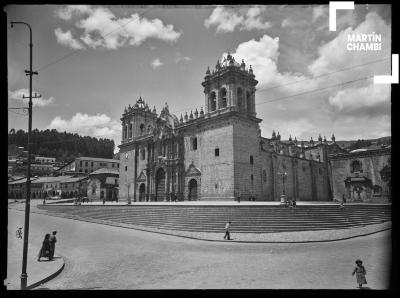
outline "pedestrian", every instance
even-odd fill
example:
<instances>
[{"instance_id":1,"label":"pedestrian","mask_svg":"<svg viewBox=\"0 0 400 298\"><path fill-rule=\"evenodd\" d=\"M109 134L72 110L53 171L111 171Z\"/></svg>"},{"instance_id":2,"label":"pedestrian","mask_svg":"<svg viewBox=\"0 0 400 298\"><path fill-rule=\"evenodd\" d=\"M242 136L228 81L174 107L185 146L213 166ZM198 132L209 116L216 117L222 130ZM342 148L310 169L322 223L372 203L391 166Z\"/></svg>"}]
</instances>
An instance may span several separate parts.
<instances>
[{"instance_id":1,"label":"pedestrian","mask_svg":"<svg viewBox=\"0 0 400 298\"><path fill-rule=\"evenodd\" d=\"M225 234L224 239L231 240L230 237L230 228L231 222L230 220L227 224L226 222L225 230Z\"/></svg>"},{"instance_id":2,"label":"pedestrian","mask_svg":"<svg viewBox=\"0 0 400 298\"><path fill-rule=\"evenodd\" d=\"M343 194L342 198L342 202L345 203L346 203L346 201L345 194Z\"/></svg>"},{"instance_id":3,"label":"pedestrian","mask_svg":"<svg viewBox=\"0 0 400 298\"><path fill-rule=\"evenodd\" d=\"M292 204L294 208L296 207L297 203L296 204L296 200L294 197Z\"/></svg>"},{"instance_id":4,"label":"pedestrian","mask_svg":"<svg viewBox=\"0 0 400 298\"><path fill-rule=\"evenodd\" d=\"M49 239L50 243L50 259L53 259L55 251L55 243L57 242L57 238L56 237L57 231L53 231L52 234Z\"/></svg>"},{"instance_id":5,"label":"pedestrian","mask_svg":"<svg viewBox=\"0 0 400 298\"><path fill-rule=\"evenodd\" d=\"M241 200L240 194L239 192L237 198L238 203L240 203L240 198Z\"/></svg>"},{"instance_id":6,"label":"pedestrian","mask_svg":"<svg viewBox=\"0 0 400 298\"><path fill-rule=\"evenodd\" d=\"M103 198L103 205L105 205L105 198Z\"/></svg>"},{"instance_id":7,"label":"pedestrian","mask_svg":"<svg viewBox=\"0 0 400 298\"><path fill-rule=\"evenodd\" d=\"M357 283L358 283L360 289L361 289L363 284L367 284L366 277L365 279L366 272L361 260L357 259L356 262L355 260L356 266L352 273L352 275L356 274Z\"/></svg>"},{"instance_id":8,"label":"pedestrian","mask_svg":"<svg viewBox=\"0 0 400 298\"><path fill-rule=\"evenodd\" d=\"M50 259L50 249L51 251L50 244L50 234L46 234L44 239L42 243L42 246L39 252L38 259L39 263L41 257L46 257Z\"/></svg>"}]
</instances>

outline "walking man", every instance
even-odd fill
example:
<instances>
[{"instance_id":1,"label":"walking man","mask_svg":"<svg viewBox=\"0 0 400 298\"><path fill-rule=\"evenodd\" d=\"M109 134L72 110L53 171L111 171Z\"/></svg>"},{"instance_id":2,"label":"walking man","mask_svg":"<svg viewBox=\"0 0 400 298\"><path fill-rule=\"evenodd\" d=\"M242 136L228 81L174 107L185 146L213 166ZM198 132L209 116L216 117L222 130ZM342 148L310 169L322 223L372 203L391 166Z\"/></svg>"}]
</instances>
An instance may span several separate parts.
<instances>
[{"instance_id":1,"label":"walking man","mask_svg":"<svg viewBox=\"0 0 400 298\"><path fill-rule=\"evenodd\" d=\"M55 251L55 243L57 242L56 235L57 231L53 231L51 236L50 237L49 242L50 240L50 260L53 259Z\"/></svg>"},{"instance_id":2,"label":"walking man","mask_svg":"<svg viewBox=\"0 0 400 298\"><path fill-rule=\"evenodd\" d=\"M225 234L224 239L230 240L230 227L231 223L230 220L227 224L226 222L225 231L226 231Z\"/></svg>"}]
</instances>

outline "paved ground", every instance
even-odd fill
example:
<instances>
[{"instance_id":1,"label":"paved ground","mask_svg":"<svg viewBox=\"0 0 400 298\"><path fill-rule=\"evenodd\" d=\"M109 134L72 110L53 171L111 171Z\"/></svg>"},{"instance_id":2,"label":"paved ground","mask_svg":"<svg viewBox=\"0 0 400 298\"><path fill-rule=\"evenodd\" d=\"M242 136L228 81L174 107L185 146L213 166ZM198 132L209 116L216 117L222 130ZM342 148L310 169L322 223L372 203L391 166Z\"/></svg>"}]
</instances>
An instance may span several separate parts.
<instances>
[{"instance_id":1,"label":"paved ground","mask_svg":"<svg viewBox=\"0 0 400 298\"><path fill-rule=\"evenodd\" d=\"M367 271L368 286L373 289L384 289L388 287L391 258L390 244L391 242L390 231L383 232L364 237L341 241L324 243L284 244L210 242L181 238L98 224L42 215L33 213L31 217L31 239L41 239L44 230L57 230L59 234L58 251L66 260L66 267L59 276L43 286L50 289L221 289L301 289L305 288L320 289L356 289L355 277L351 276L355 259L360 258L364 261ZM12 218L23 219L23 212L9 209L9 222Z\"/></svg>"},{"instance_id":2,"label":"paved ground","mask_svg":"<svg viewBox=\"0 0 400 298\"><path fill-rule=\"evenodd\" d=\"M18 216L9 216L8 225L8 236L7 259L7 280L4 282L8 289L12 290L16 289L20 289L20 277L22 269L23 239L17 238L16 233L17 227L24 227L24 217L19 215L23 212L19 212ZM42 258L40 263L37 258L45 233L52 231L50 230L38 229L38 227L34 227L35 231L34 235L40 235L40 230L42 235L34 238L30 237L29 241L27 269L28 279L28 286L40 281L59 270L64 263L61 257L58 255L57 250L53 261L48 261L47 258ZM11 212L10 215L14 215Z\"/></svg>"}]
</instances>

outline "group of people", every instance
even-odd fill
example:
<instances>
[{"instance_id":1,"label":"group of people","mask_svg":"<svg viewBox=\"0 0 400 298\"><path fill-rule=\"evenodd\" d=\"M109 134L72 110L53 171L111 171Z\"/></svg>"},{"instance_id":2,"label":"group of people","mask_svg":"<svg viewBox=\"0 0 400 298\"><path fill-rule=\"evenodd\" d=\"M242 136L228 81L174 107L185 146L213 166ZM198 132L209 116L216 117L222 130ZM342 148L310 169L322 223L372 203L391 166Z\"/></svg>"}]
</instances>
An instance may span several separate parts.
<instances>
[{"instance_id":1,"label":"group of people","mask_svg":"<svg viewBox=\"0 0 400 298\"><path fill-rule=\"evenodd\" d=\"M284 206L287 207L292 208L296 207L296 200L286 200Z\"/></svg>"},{"instance_id":2,"label":"group of people","mask_svg":"<svg viewBox=\"0 0 400 298\"><path fill-rule=\"evenodd\" d=\"M57 231L53 231L52 234L53 235L47 234L46 234L44 239L42 243L42 246L39 252L38 259L39 263L41 260L39 260L43 257L47 257L49 261L50 260L53 260L55 251L55 243L57 242L57 238L56 237Z\"/></svg>"}]
</instances>

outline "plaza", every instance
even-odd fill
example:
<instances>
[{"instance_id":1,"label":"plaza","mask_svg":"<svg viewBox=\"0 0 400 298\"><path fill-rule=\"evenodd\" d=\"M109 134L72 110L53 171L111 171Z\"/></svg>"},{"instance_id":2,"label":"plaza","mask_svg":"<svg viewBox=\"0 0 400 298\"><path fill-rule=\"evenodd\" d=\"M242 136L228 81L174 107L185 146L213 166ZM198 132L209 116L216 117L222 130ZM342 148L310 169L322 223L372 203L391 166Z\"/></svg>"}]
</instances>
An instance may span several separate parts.
<instances>
[{"instance_id":1,"label":"plaza","mask_svg":"<svg viewBox=\"0 0 400 298\"><path fill-rule=\"evenodd\" d=\"M65 268L59 275L39 288L54 289L356 289L355 277L351 276L355 259L361 258L367 270L368 287L372 289L388 289L391 265L391 230L340 241L313 243L246 243L222 241L205 241L118 227L51 216L37 213L34 206L31 218L30 242L39 245L45 232L56 229L59 236L56 250L65 259ZM9 209L9 227L23 224L23 210Z\"/></svg>"}]
</instances>

